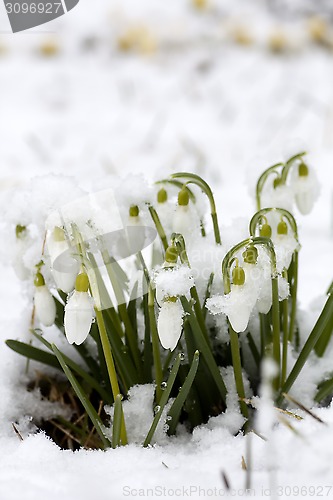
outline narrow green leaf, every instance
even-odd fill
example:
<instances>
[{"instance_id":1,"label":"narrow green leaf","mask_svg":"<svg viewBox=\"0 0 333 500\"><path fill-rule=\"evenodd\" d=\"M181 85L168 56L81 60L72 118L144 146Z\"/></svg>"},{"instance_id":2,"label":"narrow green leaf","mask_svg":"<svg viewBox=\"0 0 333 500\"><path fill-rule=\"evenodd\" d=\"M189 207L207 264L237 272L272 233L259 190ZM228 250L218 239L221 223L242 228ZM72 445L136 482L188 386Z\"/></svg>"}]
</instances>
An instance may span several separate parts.
<instances>
[{"instance_id":1,"label":"narrow green leaf","mask_svg":"<svg viewBox=\"0 0 333 500\"><path fill-rule=\"evenodd\" d=\"M198 368L200 355L198 350L194 354L192 364L187 376L177 396L168 413L169 418L170 417L168 434L173 435L176 429L183 406L191 388Z\"/></svg>"},{"instance_id":2,"label":"narrow green leaf","mask_svg":"<svg viewBox=\"0 0 333 500\"><path fill-rule=\"evenodd\" d=\"M103 311L103 317L109 341L110 342L117 370L123 383L125 387L124 393L127 393L128 389L139 382L139 378L131 356L127 348L124 344L122 340L117 333L115 329L114 324L109 314L108 310Z\"/></svg>"},{"instance_id":3,"label":"narrow green leaf","mask_svg":"<svg viewBox=\"0 0 333 500\"><path fill-rule=\"evenodd\" d=\"M112 448L116 448L120 445L121 433L121 428L123 412L122 407L122 395L118 394L115 399L114 408L114 416L112 434Z\"/></svg>"},{"instance_id":4,"label":"narrow green leaf","mask_svg":"<svg viewBox=\"0 0 333 500\"><path fill-rule=\"evenodd\" d=\"M332 395L333 391L333 378L330 379L323 382L318 385L318 391L314 399L315 401L319 403L327 397Z\"/></svg>"},{"instance_id":5,"label":"narrow green leaf","mask_svg":"<svg viewBox=\"0 0 333 500\"><path fill-rule=\"evenodd\" d=\"M17 353L28 358L58 369L61 369L61 367L56 357L56 356L45 351L22 342L14 340L8 340L4 343L10 348Z\"/></svg>"},{"instance_id":6,"label":"narrow green leaf","mask_svg":"<svg viewBox=\"0 0 333 500\"><path fill-rule=\"evenodd\" d=\"M225 404L226 395L227 391L219 369L217 365L211 350L209 346L206 341L196 317L186 298L181 296L181 300L184 310L188 315L188 319L190 323L192 331L199 349L203 356L214 380L218 388L223 401Z\"/></svg>"},{"instance_id":7,"label":"narrow green leaf","mask_svg":"<svg viewBox=\"0 0 333 500\"><path fill-rule=\"evenodd\" d=\"M284 385L283 386L278 398L277 399L277 405L280 405L283 399L282 393L288 393L303 367L307 360L316 343L326 329L328 324L332 320L333 310L333 295L330 295L328 298L320 316L319 317L314 327L302 349Z\"/></svg>"},{"instance_id":8,"label":"narrow green leaf","mask_svg":"<svg viewBox=\"0 0 333 500\"><path fill-rule=\"evenodd\" d=\"M81 366L76 363L70 358L64 354L60 351L59 351L68 366L72 369L87 382L88 385L96 390L100 395L103 400L107 403L112 404L113 400L110 394L101 387L101 385L98 380L97 380L85 371ZM47 341L44 337L38 334L35 330L31 330L31 333L44 345L51 351L53 352L52 344Z\"/></svg>"},{"instance_id":9,"label":"narrow green leaf","mask_svg":"<svg viewBox=\"0 0 333 500\"><path fill-rule=\"evenodd\" d=\"M168 401L169 397L177 375L182 358L182 354L178 354L175 362L172 368L170 375L168 379L166 388L163 390L161 398L159 404L156 408L155 416L146 438L143 445L145 448L149 445L154 434L163 412L165 406Z\"/></svg>"},{"instance_id":10,"label":"narrow green leaf","mask_svg":"<svg viewBox=\"0 0 333 500\"><path fill-rule=\"evenodd\" d=\"M203 300L202 313L205 321L206 318L207 312L208 311L205 305L208 298L210 298L212 285L213 283L214 275L213 271L210 275L207 285L205 295L204 302Z\"/></svg>"},{"instance_id":11,"label":"narrow green leaf","mask_svg":"<svg viewBox=\"0 0 333 500\"><path fill-rule=\"evenodd\" d=\"M105 435L104 430L104 426L100 418L83 389L75 377L66 363L64 357L58 349L55 344L52 344L52 349L56 356L62 368L73 388L77 396L80 400L87 413L100 437L103 444L105 448L109 448L111 444L109 440Z\"/></svg>"}]
</instances>

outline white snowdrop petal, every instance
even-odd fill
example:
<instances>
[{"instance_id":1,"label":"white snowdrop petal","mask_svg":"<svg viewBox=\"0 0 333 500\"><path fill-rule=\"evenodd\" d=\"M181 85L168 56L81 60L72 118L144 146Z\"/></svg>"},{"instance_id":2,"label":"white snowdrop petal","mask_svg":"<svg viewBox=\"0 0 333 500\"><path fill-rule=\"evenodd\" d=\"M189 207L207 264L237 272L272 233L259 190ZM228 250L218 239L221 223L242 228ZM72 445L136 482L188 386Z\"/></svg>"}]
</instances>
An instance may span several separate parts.
<instances>
[{"instance_id":1,"label":"white snowdrop petal","mask_svg":"<svg viewBox=\"0 0 333 500\"><path fill-rule=\"evenodd\" d=\"M167 301L163 303L159 314L157 326L158 328L158 332L161 344L166 349L174 350L182 333L183 319L184 312L182 306L178 300L175 302Z\"/></svg>"},{"instance_id":2,"label":"white snowdrop petal","mask_svg":"<svg viewBox=\"0 0 333 500\"><path fill-rule=\"evenodd\" d=\"M55 320L56 314L56 306L55 301L53 297L49 291L46 285L42 286L39 286L35 288L34 302L35 306L35 311L36 315L40 321L44 326L49 326L53 325Z\"/></svg>"},{"instance_id":3,"label":"white snowdrop petal","mask_svg":"<svg viewBox=\"0 0 333 500\"><path fill-rule=\"evenodd\" d=\"M234 331L238 333L242 332L247 328L249 320L252 310L253 309L245 305L240 305L240 307L231 309L228 313L228 318L232 327Z\"/></svg>"},{"instance_id":4,"label":"white snowdrop petal","mask_svg":"<svg viewBox=\"0 0 333 500\"><path fill-rule=\"evenodd\" d=\"M313 207L315 201L314 192L311 185L309 177L299 177L295 184L295 198L297 207L301 214L306 215L310 213Z\"/></svg>"},{"instance_id":5,"label":"white snowdrop petal","mask_svg":"<svg viewBox=\"0 0 333 500\"><path fill-rule=\"evenodd\" d=\"M51 261L52 264L60 255L68 250L68 244L65 240L61 241L55 241L52 232L47 238L47 248Z\"/></svg>"},{"instance_id":6,"label":"white snowdrop petal","mask_svg":"<svg viewBox=\"0 0 333 500\"><path fill-rule=\"evenodd\" d=\"M177 206L173 217L173 230L175 233L179 233L183 235L187 234L189 228L190 218L189 206Z\"/></svg>"},{"instance_id":7,"label":"white snowdrop petal","mask_svg":"<svg viewBox=\"0 0 333 500\"><path fill-rule=\"evenodd\" d=\"M90 296L85 292L79 292L75 291L68 301L65 307L64 323L66 336L69 343L72 344L74 343L78 345L82 344L89 334L93 318L93 311Z\"/></svg>"}]
</instances>

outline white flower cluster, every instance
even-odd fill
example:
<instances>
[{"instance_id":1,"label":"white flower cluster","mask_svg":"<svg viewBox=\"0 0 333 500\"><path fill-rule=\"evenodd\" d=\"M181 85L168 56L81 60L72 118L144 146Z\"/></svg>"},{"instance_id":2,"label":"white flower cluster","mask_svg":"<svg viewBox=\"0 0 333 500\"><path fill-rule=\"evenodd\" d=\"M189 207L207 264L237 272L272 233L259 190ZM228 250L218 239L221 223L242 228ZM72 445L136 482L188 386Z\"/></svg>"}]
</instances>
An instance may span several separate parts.
<instances>
[{"instance_id":1,"label":"white flower cluster","mask_svg":"<svg viewBox=\"0 0 333 500\"><path fill-rule=\"evenodd\" d=\"M233 329L237 332L242 332L246 330L251 315L254 310L260 313L267 314L272 306L272 270L270 261L265 250L258 252L255 246L251 246L243 253L244 261L240 267L237 260L236 266L233 271L233 282L230 287L230 292L222 295L217 294L213 296L206 301L206 306L213 315L224 313L228 318ZM287 280L279 274L278 279L278 284L279 300L285 300L289 295L289 285Z\"/></svg>"},{"instance_id":2,"label":"white flower cluster","mask_svg":"<svg viewBox=\"0 0 333 500\"><path fill-rule=\"evenodd\" d=\"M262 194L262 198L261 202L263 207L277 207L285 209L293 213L294 203L298 210L302 215L306 215L310 213L319 195L319 183L315 171L302 161L297 165L293 165L290 177L287 182L282 182L280 177L273 178L272 182L266 186Z\"/></svg>"}]
</instances>

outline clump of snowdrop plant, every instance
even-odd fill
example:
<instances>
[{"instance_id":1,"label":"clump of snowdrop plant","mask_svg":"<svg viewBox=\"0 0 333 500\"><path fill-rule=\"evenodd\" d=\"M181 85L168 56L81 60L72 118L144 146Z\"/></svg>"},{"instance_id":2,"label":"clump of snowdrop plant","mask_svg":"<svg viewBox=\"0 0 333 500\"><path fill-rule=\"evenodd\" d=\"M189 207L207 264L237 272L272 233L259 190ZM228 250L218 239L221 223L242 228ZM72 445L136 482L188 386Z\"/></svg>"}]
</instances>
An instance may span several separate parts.
<instances>
[{"instance_id":1,"label":"clump of snowdrop plant","mask_svg":"<svg viewBox=\"0 0 333 500\"><path fill-rule=\"evenodd\" d=\"M156 428L160 422L169 436L177 433L179 423L191 431L194 427L227 410L228 392L222 373L232 368L243 424L239 431L251 430L254 424L253 409L249 408L245 387L249 387L254 396L259 394L262 362L269 360L276 368L271 389L276 406L286 407L289 392L312 351L320 358L324 355L332 333L333 303L331 289L321 315L305 343L300 341L297 313L298 259L300 247L294 209L305 215L311 210L318 194L318 184L313 170L306 162L304 152L265 170L258 180L256 194L257 211L249 220L249 230L244 239L231 248L224 247L213 193L209 185L196 174L184 172L176 173L139 192L117 192L118 202L124 199L119 218L111 231L108 224L117 217L108 192L91 197L92 203L65 204L57 215L48 220L45 233L39 235L41 252L32 271L26 269L24 250L28 251L33 220L28 227L16 221L17 250L15 264L20 263L18 276L34 286L30 343L8 340L7 344L17 352L61 371L71 385L84 417L66 420L61 416L61 427L72 435L80 445L104 448L127 444L126 416L122 408L131 388L139 384L154 385L153 420L148 422L143 446L153 443ZM333 378L327 378L318 387L315 402L320 403L333 393ZM212 220L207 222L198 199L206 198ZM60 342L47 340L50 325L57 327ZM204 266L196 265L196 274L190 263L198 260L198 250ZM205 259L205 252L214 258Z\"/></svg>"}]
</instances>

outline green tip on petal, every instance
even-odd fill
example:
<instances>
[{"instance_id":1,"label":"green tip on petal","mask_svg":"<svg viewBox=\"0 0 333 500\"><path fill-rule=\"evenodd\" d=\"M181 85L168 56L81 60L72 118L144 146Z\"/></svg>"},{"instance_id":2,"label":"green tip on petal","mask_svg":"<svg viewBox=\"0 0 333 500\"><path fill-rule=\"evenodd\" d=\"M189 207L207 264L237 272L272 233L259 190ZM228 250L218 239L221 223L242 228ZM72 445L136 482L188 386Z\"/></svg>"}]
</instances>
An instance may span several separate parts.
<instances>
[{"instance_id":1,"label":"green tip on petal","mask_svg":"<svg viewBox=\"0 0 333 500\"><path fill-rule=\"evenodd\" d=\"M61 241L65 241L65 233L63 228L56 226L53 230L53 235L54 241L61 242Z\"/></svg>"},{"instance_id":2,"label":"green tip on petal","mask_svg":"<svg viewBox=\"0 0 333 500\"><path fill-rule=\"evenodd\" d=\"M183 187L178 194L178 204L181 206L187 206L189 203L189 195L188 190L184 187Z\"/></svg>"},{"instance_id":3,"label":"green tip on petal","mask_svg":"<svg viewBox=\"0 0 333 500\"><path fill-rule=\"evenodd\" d=\"M288 227L285 221L281 220L278 225L277 228L277 234L280 235L287 235L288 233Z\"/></svg>"},{"instance_id":4,"label":"green tip on petal","mask_svg":"<svg viewBox=\"0 0 333 500\"><path fill-rule=\"evenodd\" d=\"M307 166L304 162L303 162L299 164L298 171L300 177L307 177L309 173L309 170Z\"/></svg>"},{"instance_id":5,"label":"green tip on petal","mask_svg":"<svg viewBox=\"0 0 333 500\"><path fill-rule=\"evenodd\" d=\"M21 225L17 225L15 230L16 234L16 238L19 238L17 239L24 237L26 232L26 226Z\"/></svg>"},{"instance_id":6,"label":"green tip on petal","mask_svg":"<svg viewBox=\"0 0 333 500\"><path fill-rule=\"evenodd\" d=\"M271 226L268 224L266 223L262 225L260 229L260 236L263 237L267 238L271 238L272 232Z\"/></svg>"},{"instance_id":7,"label":"green tip on petal","mask_svg":"<svg viewBox=\"0 0 333 500\"><path fill-rule=\"evenodd\" d=\"M158 191L157 195L157 199L158 203L162 204L167 202L168 198L168 196L167 191L163 188L162 188Z\"/></svg>"},{"instance_id":8,"label":"green tip on petal","mask_svg":"<svg viewBox=\"0 0 333 500\"><path fill-rule=\"evenodd\" d=\"M245 273L243 268L239 266L236 266L233 270L232 272L232 276L233 284L239 286L240 286L244 285L245 281Z\"/></svg>"},{"instance_id":9,"label":"green tip on petal","mask_svg":"<svg viewBox=\"0 0 333 500\"><path fill-rule=\"evenodd\" d=\"M242 254L244 262L250 264L256 264L257 262L258 256L258 252L257 248L253 245L251 245L246 248L246 249Z\"/></svg>"},{"instance_id":10,"label":"green tip on petal","mask_svg":"<svg viewBox=\"0 0 333 500\"><path fill-rule=\"evenodd\" d=\"M139 209L137 205L132 205L129 210L129 216L132 217L138 217L139 215Z\"/></svg>"},{"instance_id":11,"label":"green tip on petal","mask_svg":"<svg viewBox=\"0 0 333 500\"><path fill-rule=\"evenodd\" d=\"M89 288L89 281L88 277L86 273L82 273L77 276L75 286L75 290L79 292L87 292Z\"/></svg>"},{"instance_id":12,"label":"green tip on petal","mask_svg":"<svg viewBox=\"0 0 333 500\"><path fill-rule=\"evenodd\" d=\"M35 287L38 287L45 286L45 281L43 275L39 272L38 271L35 277L34 282Z\"/></svg>"},{"instance_id":13,"label":"green tip on petal","mask_svg":"<svg viewBox=\"0 0 333 500\"><path fill-rule=\"evenodd\" d=\"M178 259L178 254L177 250L175 246L169 246L166 251L165 256L165 261L169 263L176 263Z\"/></svg>"}]
</instances>

